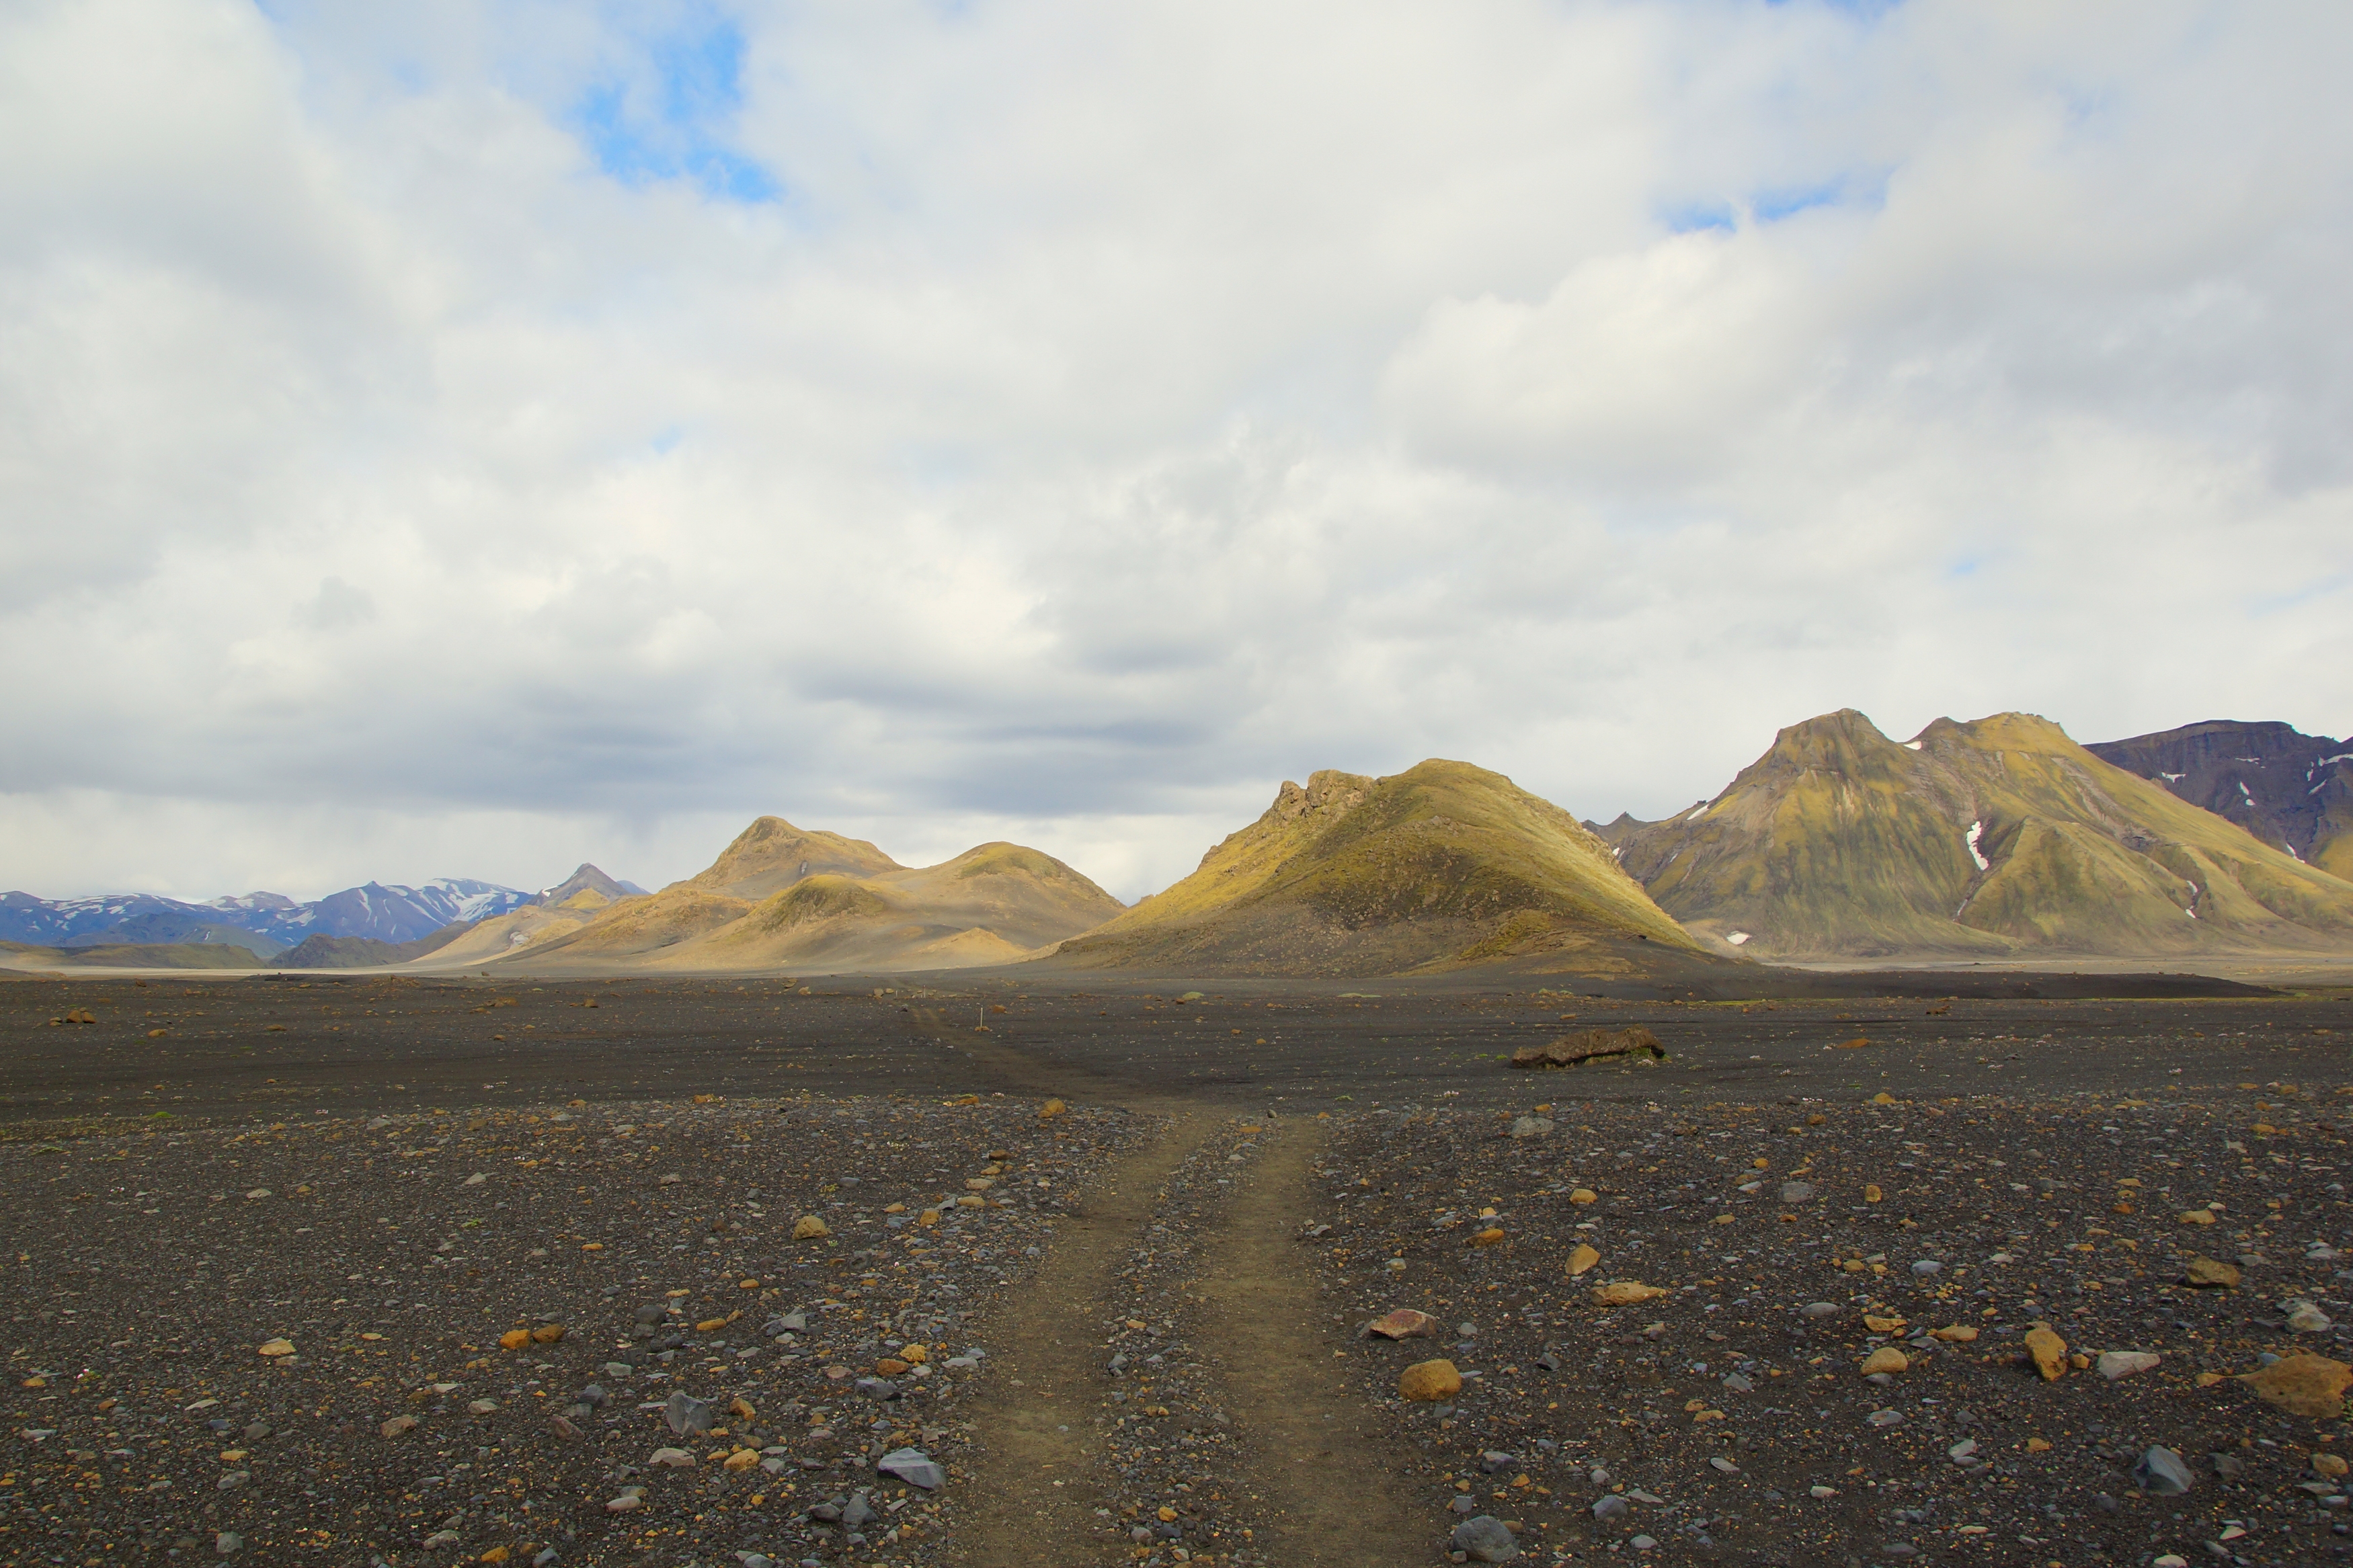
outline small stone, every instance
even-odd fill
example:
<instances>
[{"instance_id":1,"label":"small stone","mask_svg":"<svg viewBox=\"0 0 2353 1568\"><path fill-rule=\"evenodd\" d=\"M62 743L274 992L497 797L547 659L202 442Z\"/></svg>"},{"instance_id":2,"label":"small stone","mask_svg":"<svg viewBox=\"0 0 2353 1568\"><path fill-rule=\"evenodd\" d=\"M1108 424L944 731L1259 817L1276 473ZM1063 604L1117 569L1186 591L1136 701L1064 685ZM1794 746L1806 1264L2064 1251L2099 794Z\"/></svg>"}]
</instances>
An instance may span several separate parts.
<instances>
[{"instance_id":1,"label":"small stone","mask_svg":"<svg viewBox=\"0 0 2353 1568\"><path fill-rule=\"evenodd\" d=\"M1912 1273L1916 1277L1925 1279L1933 1277L1942 1272L1943 1265L1939 1260L1926 1258L1916 1259L1910 1267Z\"/></svg>"},{"instance_id":2,"label":"small stone","mask_svg":"<svg viewBox=\"0 0 2353 1568\"><path fill-rule=\"evenodd\" d=\"M2313 1419L2331 1419L2341 1415L2348 1384L2353 1384L2353 1367L2328 1358L2306 1354L2288 1356L2257 1372L2240 1375L2239 1380L2274 1406Z\"/></svg>"},{"instance_id":3,"label":"small stone","mask_svg":"<svg viewBox=\"0 0 2353 1568\"><path fill-rule=\"evenodd\" d=\"M1433 1403L1450 1398L1460 1393L1464 1384L1460 1372L1450 1360L1436 1359L1410 1365L1400 1374L1398 1385L1399 1396L1410 1402Z\"/></svg>"},{"instance_id":4,"label":"small stone","mask_svg":"<svg viewBox=\"0 0 2353 1568\"><path fill-rule=\"evenodd\" d=\"M2189 1262L2186 1269L2188 1281L2192 1287L2232 1289L2238 1287L2242 1279L2241 1270L2233 1265L2204 1257L2195 1257Z\"/></svg>"},{"instance_id":5,"label":"small stone","mask_svg":"<svg viewBox=\"0 0 2353 1568\"><path fill-rule=\"evenodd\" d=\"M1506 1233L1499 1226L1489 1226L1472 1235L1468 1240L1468 1245L1480 1247L1500 1245L1506 1239Z\"/></svg>"},{"instance_id":6,"label":"small stone","mask_svg":"<svg viewBox=\"0 0 2353 1568\"><path fill-rule=\"evenodd\" d=\"M1806 1202L1813 1196L1814 1187L1810 1183L1800 1181L1788 1181L1782 1184L1779 1190L1781 1204L1793 1205Z\"/></svg>"},{"instance_id":7,"label":"small stone","mask_svg":"<svg viewBox=\"0 0 2353 1568\"><path fill-rule=\"evenodd\" d=\"M2202 1208L2185 1211L2179 1215L2179 1222L2185 1225L2199 1226L2211 1226L2216 1223L2216 1216L2211 1210Z\"/></svg>"},{"instance_id":8,"label":"small stone","mask_svg":"<svg viewBox=\"0 0 2353 1568\"><path fill-rule=\"evenodd\" d=\"M529 1337L533 1342L542 1345L549 1345L561 1342L566 1331L565 1326L556 1323L543 1323L532 1328Z\"/></svg>"},{"instance_id":9,"label":"small stone","mask_svg":"<svg viewBox=\"0 0 2353 1568\"><path fill-rule=\"evenodd\" d=\"M1810 1320L1820 1321L1838 1316L1843 1310L1838 1304L1823 1301L1817 1301L1807 1304L1799 1310L1800 1315Z\"/></svg>"},{"instance_id":10,"label":"small stone","mask_svg":"<svg viewBox=\"0 0 2353 1568\"><path fill-rule=\"evenodd\" d=\"M827 1237L831 1234L825 1221L819 1216L809 1215L801 1217L797 1221L792 1235L795 1241L802 1241Z\"/></svg>"},{"instance_id":11,"label":"small stone","mask_svg":"<svg viewBox=\"0 0 2353 1568\"><path fill-rule=\"evenodd\" d=\"M759 1464L760 1455L757 1449L745 1447L733 1450L723 1462L723 1468L732 1473L740 1473Z\"/></svg>"},{"instance_id":12,"label":"small stone","mask_svg":"<svg viewBox=\"0 0 2353 1568\"><path fill-rule=\"evenodd\" d=\"M532 1343L530 1331L522 1329L514 1329L502 1333L499 1341L501 1349L509 1351L522 1350Z\"/></svg>"},{"instance_id":13,"label":"small stone","mask_svg":"<svg viewBox=\"0 0 2353 1568\"><path fill-rule=\"evenodd\" d=\"M1868 1425L1876 1427L1885 1427L1901 1424L1904 1419L1902 1413L1893 1409L1883 1408L1870 1413L1866 1419Z\"/></svg>"},{"instance_id":14,"label":"small stone","mask_svg":"<svg viewBox=\"0 0 2353 1568\"><path fill-rule=\"evenodd\" d=\"M2177 1553L2165 1553L2151 1560L2151 1568L2189 1568L2188 1560Z\"/></svg>"},{"instance_id":15,"label":"small stone","mask_svg":"<svg viewBox=\"0 0 2353 1568\"><path fill-rule=\"evenodd\" d=\"M1972 1459L1978 1452L1979 1446L1976 1439L1965 1439L1950 1446L1947 1450L1948 1458L1957 1464L1965 1463Z\"/></svg>"},{"instance_id":16,"label":"small stone","mask_svg":"<svg viewBox=\"0 0 2353 1568\"><path fill-rule=\"evenodd\" d=\"M2045 1323L2038 1323L2030 1329L2024 1339L2025 1347L2037 1371L2045 1381L2058 1381L2067 1369L2067 1351L2065 1342Z\"/></svg>"},{"instance_id":17,"label":"small stone","mask_svg":"<svg viewBox=\"0 0 2353 1568\"><path fill-rule=\"evenodd\" d=\"M1739 1467L1731 1460L1720 1456L1714 1456L1709 1458L1709 1465L1721 1473L1727 1475L1737 1475L1741 1473Z\"/></svg>"},{"instance_id":18,"label":"small stone","mask_svg":"<svg viewBox=\"0 0 2353 1568\"><path fill-rule=\"evenodd\" d=\"M2319 1452L2312 1455L2311 1467L2315 1473L2325 1477L2337 1478L2346 1476L2349 1470L2347 1459L2334 1453Z\"/></svg>"},{"instance_id":19,"label":"small stone","mask_svg":"<svg viewBox=\"0 0 2353 1568\"><path fill-rule=\"evenodd\" d=\"M1435 1337L1438 1326L1437 1320L1428 1314L1413 1309L1398 1308L1367 1324L1364 1331L1367 1334L1395 1341L1411 1337Z\"/></svg>"},{"instance_id":20,"label":"small stone","mask_svg":"<svg viewBox=\"0 0 2353 1568\"><path fill-rule=\"evenodd\" d=\"M1655 1549L1658 1543L1655 1539L1645 1534L1637 1534L1630 1539L1629 1544L1638 1552L1647 1552Z\"/></svg>"},{"instance_id":21,"label":"small stone","mask_svg":"<svg viewBox=\"0 0 2353 1568\"><path fill-rule=\"evenodd\" d=\"M232 1555L242 1550L245 1544L241 1534L229 1531L216 1532L215 1546L217 1554L224 1557Z\"/></svg>"},{"instance_id":22,"label":"small stone","mask_svg":"<svg viewBox=\"0 0 2353 1568\"><path fill-rule=\"evenodd\" d=\"M1630 1512L1630 1506L1622 1496L1611 1494L1597 1499L1591 1505L1591 1513L1598 1521L1622 1517Z\"/></svg>"},{"instance_id":23,"label":"small stone","mask_svg":"<svg viewBox=\"0 0 2353 1568\"><path fill-rule=\"evenodd\" d=\"M879 1473L895 1476L912 1485L925 1490L934 1490L944 1485L947 1479L944 1468L920 1449L902 1447L887 1454L875 1464Z\"/></svg>"},{"instance_id":24,"label":"small stone","mask_svg":"<svg viewBox=\"0 0 2353 1568\"><path fill-rule=\"evenodd\" d=\"M416 1427L420 1424L417 1416L403 1415L387 1419L380 1426L380 1435L386 1438L396 1437Z\"/></svg>"},{"instance_id":25,"label":"small stone","mask_svg":"<svg viewBox=\"0 0 2353 1568\"><path fill-rule=\"evenodd\" d=\"M2334 1327L2332 1321L2311 1301L2298 1300L2287 1303L2286 1326L2293 1331L2310 1333L2326 1333Z\"/></svg>"},{"instance_id":26,"label":"small stone","mask_svg":"<svg viewBox=\"0 0 2353 1568\"><path fill-rule=\"evenodd\" d=\"M469 1414L476 1415L485 1415L495 1413L499 1407L496 1401L485 1398L472 1401L467 1406Z\"/></svg>"},{"instance_id":27,"label":"small stone","mask_svg":"<svg viewBox=\"0 0 2353 1568\"><path fill-rule=\"evenodd\" d=\"M1894 1333L1906 1326L1906 1320L1900 1316L1886 1316L1866 1312L1864 1316L1864 1323L1867 1330L1873 1334Z\"/></svg>"},{"instance_id":28,"label":"small stone","mask_svg":"<svg viewBox=\"0 0 2353 1568\"><path fill-rule=\"evenodd\" d=\"M872 1506L865 1490L861 1489L854 1492L842 1510L841 1522L848 1529L854 1530L879 1518L880 1514Z\"/></svg>"},{"instance_id":29,"label":"small stone","mask_svg":"<svg viewBox=\"0 0 2353 1568\"><path fill-rule=\"evenodd\" d=\"M1588 1244L1580 1243L1570 1252L1567 1265L1567 1273L1571 1278L1578 1277L1597 1265L1600 1256L1597 1249Z\"/></svg>"},{"instance_id":30,"label":"small stone","mask_svg":"<svg viewBox=\"0 0 2353 1568\"><path fill-rule=\"evenodd\" d=\"M652 1466L681 1468L692 1468L695 1462L691 1453L671 1446L655 1449L647 1461Z\"/></svg>"},{"instance_id":31,"label":"small stone","mask_svg":"<svg viewBox=\"0 0 2353 1568\"><path fill-rule=\"evenodd\" d=\"M1931 1331L1931 1337L1940 1342L1949 1343L1962 1343L1974 1342L1978 1337L1979 1330L1973 1325L1957 1324Z\"/></svg>"},{"instance_id":32,"label":"small stone","mask_svg":"<svg viewBox=\"0 0 2353 1568\"><path fill-rule=\"evenodd\" d=\"M1554 1130L1554 1123L1548 1118L1524 1115L1514 1118L1510 1128L1510 1136L1515 1139L1527 1139L1542 1137L1550 1134Z\"/></svg>"},{"instance_id":33,"label":"small stone","mask_svg":"<svg viewBox=\"0 0 2353 1568\"><path fill-rule=\"evenodd\" d=\"M291 1341L282 1338L274 1338L264 1342L257 1348L257 1353L262 1356L274 1358L294 1355L297 1349Z\"/></svg>"},{"instance_id":34,"label":"small stone","mask_svg":"<svg viewBox=\"0 0 2353 1568\"><path fill-rule=\"evenodd\" d=\"M2105 1379L2115 1381L2156 1367L2161 1361L2160 1355L2155 1352L2133 1351L2113 1351L2101 1353L2095 1363L2096 1371Z\"/></svg>"},{"instance_id":35,"label":"small stone","mask_svg":"<svg viewBox=\"0 0 2353 1568\"><path fill-rule=\"evenodd\" d=\"M427 1535L422 1543L425 1550L431 1551L444 1550L458 1545L461 1538L457 1531L445 1529Z\"/></svg>"},{"instance_id":36,"label":"small stone","mask_svg":"<svg viewBox=\"0 0 2353 1568\"><path fill-rule=\"evenodd\" d=\"M1502 1521L1488 1515L1479 1515L1459 1522L1451 1533L1450 1542L1452 1550L1462 1552L1471 1560L1485 1563L1503 1563L1517 1555L1518 1548L1510 1530Z\"/></svg>"},{"instance_id":37,"label":"small stone","mask_svg":"<svg viewBox=\"0 0 2353 1568\"><path fill-rule=\"evenodd\" d=\"M2194 1485L2194 1477L2177 1451L2159 1446L2153 1446L2147 1450L2134 1468L2134 1479L2147 1490L2158 1495L2178 1495L2188 1492Z\"/></svg>"},{"instance_id":38,"label":"small stone","mask_svg":"<svg viewBox=\"0 0 2353 1568\"><path fill-rule=\"evenodd\" d=\"M1876 1204L1883 1201L1883 1194L1880 1186L1874 1184L1867 1184L1863 1189L1863 1196L1866 1204Z\"/></svg>"},{"instance_id":39,"label":"small stone","mask_svg":"<svg viewBox=\"0 0 2353 1568\"><path fill-rule=\"evenodd\" d=\"M2030 1436L2024 1445L2026 1451L2032 1453L2050 1452L2053 1446L2047 1440L2039 1436Z\"/></svg>"},{"instance_id":40,"label":"small stone","mask_svg":"<svg viewBox=\"0 0 2353 1568\"><path fill-rule=\"evenodd\" d=\"M854 1385L855 1391L865 1397L883 1401L898 1398L900 1392L896 1384L886 1378L867 1376L856 1379Z\"/></svg>"},{"instance_id":41,"label":"small stone","mask_svg":"<svg viewBox=\"0 0 2353 1568\"><path fill-rule=\"evenodd\" d=\"M626 1493L607 1501L604 1506L607 1513L619 1514L638 1510L642 1505L642 1499L637 1495Z\"/></svg>"},{"instance_id":42,"label":"small stone","mask_svg":"<svg viewBox=\"0 0 2353 1568\"><path fill-rule=\"evenodd\" d=\"M1058 1117L1066 1113L1067 1106L1059 1099L1048 1099L1041 1107L1039 1115L1041 1120Z\"/></svg>"},{"instance_id":43,"label":"small stone","mask_svg":"<svg viewBox=\"0 0 2353 1568\"><path fill-rule=\"evenodd\" d=\"M1905 1352L1891 1346L1883 1346L1872 1352L1861 1364L1861 1371L1865 1376L1876 1373L1900 1373L1908 1370L1911 1362Z\"/></svg>"},{"instance_id":44,"label":"small stone","mask_svg":"<svg viewBox=\"0 0 2353 1568\"><path fill-rule=\"evenodd\" d=\"M1839 1496L1837 1489L1825 1485L1816 1484L1809 1487L1809 1497L1818 1500L1823 1500Z\"/></svg>"},{"instance_id":45,"label":"small stone","mask_svg":"<svg viewBox=\"0 0 2353 1568\"><path fill-rule=\"evenodd\" d=\"M1669 1293L1665 1289L1637 1281L1623 1280L1610 1282L1596 1289L1592 1296L1599 1305L1614 1307L1636 1304L1665 1297Z\"/></svg>"},{"instance_id":46,"label":"small stone","mask_svg":"<svg viewBox=\"0 0 2353 1568\"><path fill-rule=\"evenodd\" d=\"M710 1403L679 1390L671 1394L664 1408L665 1418L673 1434L686 1436L709 1432L713 1425L713 1414Z\"/></svg>"},{"instance_id":47,"label":"small stone","mask_svg":"<svg viewBox=\"0 0 2353 1568\"><path fill-rule=\"evenodd\" d=\"M1577 1187L1569 1194L1569 1199L1572 1204L1582 1205L1590 1205L1598 1202L1598 1194L1591 1189L1583 1187Z\"/></svg>"}]
</instances>

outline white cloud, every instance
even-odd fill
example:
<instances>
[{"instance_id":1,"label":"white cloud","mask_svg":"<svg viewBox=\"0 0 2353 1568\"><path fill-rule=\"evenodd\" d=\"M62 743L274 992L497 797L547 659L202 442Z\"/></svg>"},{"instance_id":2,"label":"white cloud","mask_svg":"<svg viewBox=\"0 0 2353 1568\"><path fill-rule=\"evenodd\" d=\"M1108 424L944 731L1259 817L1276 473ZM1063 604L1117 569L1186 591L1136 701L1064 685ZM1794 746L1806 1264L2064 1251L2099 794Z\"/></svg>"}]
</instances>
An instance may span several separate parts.
<instances>
[{"instance_id":1,"label":"white cloud","mask_svg":"<svg viewBox=\"0 0 2353 1568\"><path fill-rule=\"evenodd\" d=\"M754 811L869 836L908 860L1022 837L1134 895L1179 874L1288 776L1454 754L1499 767L1586 815L1660 814L1715 790L1786 721L1852 703L1904 734L1936 713L2031 708L2093 739L2226 714L2345 731L2353 605L2346 105L2329 74L2353 19L2322 5L1511 5L1465 11L1261 5L579 8L504 4L256 9L221 0L22 4L0 17L0 882L51 894L138 885L189 892L458 874L546 883L586 857L645 882L691 872Z\"/></svg>"}]
</instances>

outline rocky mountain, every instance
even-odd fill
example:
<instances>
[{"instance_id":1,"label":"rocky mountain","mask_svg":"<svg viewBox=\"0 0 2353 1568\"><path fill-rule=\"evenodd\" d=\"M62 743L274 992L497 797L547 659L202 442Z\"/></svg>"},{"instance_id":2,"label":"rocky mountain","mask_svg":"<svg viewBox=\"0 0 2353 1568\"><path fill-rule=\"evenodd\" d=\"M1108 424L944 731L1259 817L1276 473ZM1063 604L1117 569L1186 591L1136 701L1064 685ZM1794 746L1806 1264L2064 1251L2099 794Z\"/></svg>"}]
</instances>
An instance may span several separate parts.
<instances>
[{"instance_id":1,"label":"rocky mountain","mask_svg":"<svg viewBox=\"0 0 2353 1568\"><path fill-rule=\"evenodd\" d=\"M1714 800L1624 835L1615 852L1662 908L1725 952L1785 958L2068 953L2153 956L2212 952L2341 952L2353 949L2353 885L2315 869L2151 782L2104 762L2041 717L2009 712L1966 724L1939 719L1909 742L1890 741L1859 712L1842 710L1781 731L1770 750Z\"/></svg>"},{"instance_id":2,"label":"rocky mountain","mask_svg":"<svg viewBox=\"0 0 2353 1568\"><path fill-rule=\"evenodd\" d=\"M631 882L614 879L593 864L584 862L564 881L537 894L530 902L543 906L562 906L584 892L593 892L605 901L617 901L624 898L647 895L647 890Z\"/></svg>"},{"instance_id":3,"label":"rocky mountain","mask_svg":"<svg viewBox=\"0 0 2353 1568\"><path fill-rule=\"evenodd\" d=\"M2304 734L2286 723L2216 721L2086 747L2095 757L2162 785L2179 797L2227 818L2263 841L2343 878L2353 879L2353 742Z\"/></svg>"},{"instance_id":4,"label":"rocky mountain","mask_svg":"<svg viewBox=\"0 0 2353 1568\"><path fill-rule=\"evenodd\" d=\"M790 969L871 972L961 967L1006 962L1103 922L1123 907L1083 875L1039 851L1003 843L980 846L938 867L906 868L870 844L764 816L739 836L705 871L652 894L586 911L565 909L528 911L479 928L436 956L437 963L504 962L554 971L646 968L726 971Z\"/></svg>"},{"instance_id":5,"label":"rocky mountain","mask_svg":"<svg viewBox=\"0 0 2353 1568\"><path fill-rule=\"evenodd\" d=\"M1609 847L1567 812L1520 789L1505 777L1466 763L1432 760L1389 778L1317 771L1304 787L1286 781L1261 818L1210 849L1194 873L1084 936L1062 942L1047 963L1060 966L1206 975L1231 973L1363 975L1435 973L1485 964L1527 973L1632 976L1712 963L1708 956L1616 863Z\"/></svg>"},{"instance_id":6,"label":"rocky mountain","mask_svg":"<svg viewBox=\"0 0 2353 1568\"><path fill-rule=\"evenodd\" d=\"M533 895L496 884L467 879L438 879L417 887L368 883L307 902L268 892L227 896L196 904L137 893L52 900L20 892L0 894L0 941L54 946L104 944L186 945L231 941L267 958L312 934L401 943L423 939L453 923L468 923L508 912L531 901Z\"/></svg>"}]
</instances>

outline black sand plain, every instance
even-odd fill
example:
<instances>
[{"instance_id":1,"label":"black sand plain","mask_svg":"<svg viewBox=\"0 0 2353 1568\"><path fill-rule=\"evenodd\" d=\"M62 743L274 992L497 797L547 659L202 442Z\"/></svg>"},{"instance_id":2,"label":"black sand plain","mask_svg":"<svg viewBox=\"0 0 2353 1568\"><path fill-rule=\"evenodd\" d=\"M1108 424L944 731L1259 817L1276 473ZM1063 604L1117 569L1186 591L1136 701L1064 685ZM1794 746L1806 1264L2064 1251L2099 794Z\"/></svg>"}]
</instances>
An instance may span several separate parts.
<instances>
[{"instance_id":1,"label":"black sand plain","mask_svg":"<svg viewBox=\"0 0 2353 1568\"><path fill-rule=\"evenodd\" d=\"M0 1559L12 1562L1280 1563L1648 1561L2302 1563L2348 1554L2342 1394L2291 1411L2240 1379L2277 1357L2346 1360L2353 1218L2344 1184L2353 1000L2167 976L1777 976L1774 997L1594 995L1567 984L1120 980L1013 973L860 980L250 976L22 979L0 986L0 1178L6 1182L10 1408L0 1468ZM1669 1059L1529 1074L1504 1065L1515 1047L1634 1023L1656 1033ZM1444 1358L1464 1382L1440 1401L1399 1398L1404 1367ZM1393 1307L1429 1312L1435 1334L1392 1343L1360 1329ZM2024 1358L2035 1324L2066 1342L2052 1381ZM1610 1282L1663 1294L1605 1306Z\"/></svg>"}]
</instances>

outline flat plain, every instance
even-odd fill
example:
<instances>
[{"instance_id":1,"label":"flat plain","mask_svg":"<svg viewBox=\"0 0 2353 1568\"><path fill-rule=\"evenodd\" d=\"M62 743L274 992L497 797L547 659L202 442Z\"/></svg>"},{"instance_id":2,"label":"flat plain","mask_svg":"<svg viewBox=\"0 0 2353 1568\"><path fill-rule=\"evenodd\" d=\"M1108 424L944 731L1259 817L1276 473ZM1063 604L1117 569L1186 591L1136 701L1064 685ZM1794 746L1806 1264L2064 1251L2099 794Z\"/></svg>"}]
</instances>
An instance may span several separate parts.
<instances>
[{"instance_id":1,"label":"flat plain","mask_svg":"<svg viewBox=\"0 0 2353 1568\"><path fill-rule=\"evenodd\" d=\"M2346 1555L2344 1388L2298 1357L2344 1362L2353 1216L2345 1188L2353 999L2143 976L1812 977L1777 985L1852 994L1668 998L1387 982L1145 982L1026 974L863 981L245 977L22 980L0 987L0 1121L11 1404L0 1465L0 1559L28 1562L1168 1563L1550 1562L2312 1563ZM1535 1073L1504 1065L1516 1047L1636 1024L1658 1036L1668 1059ZM1461 1384L1433 1400L1400 1396L1405 1369L1443 1360ZM1391 1342L1363 1329L1399 1307L1428 1315L1427 1333Z\"/></svg>"}]
</instances>

